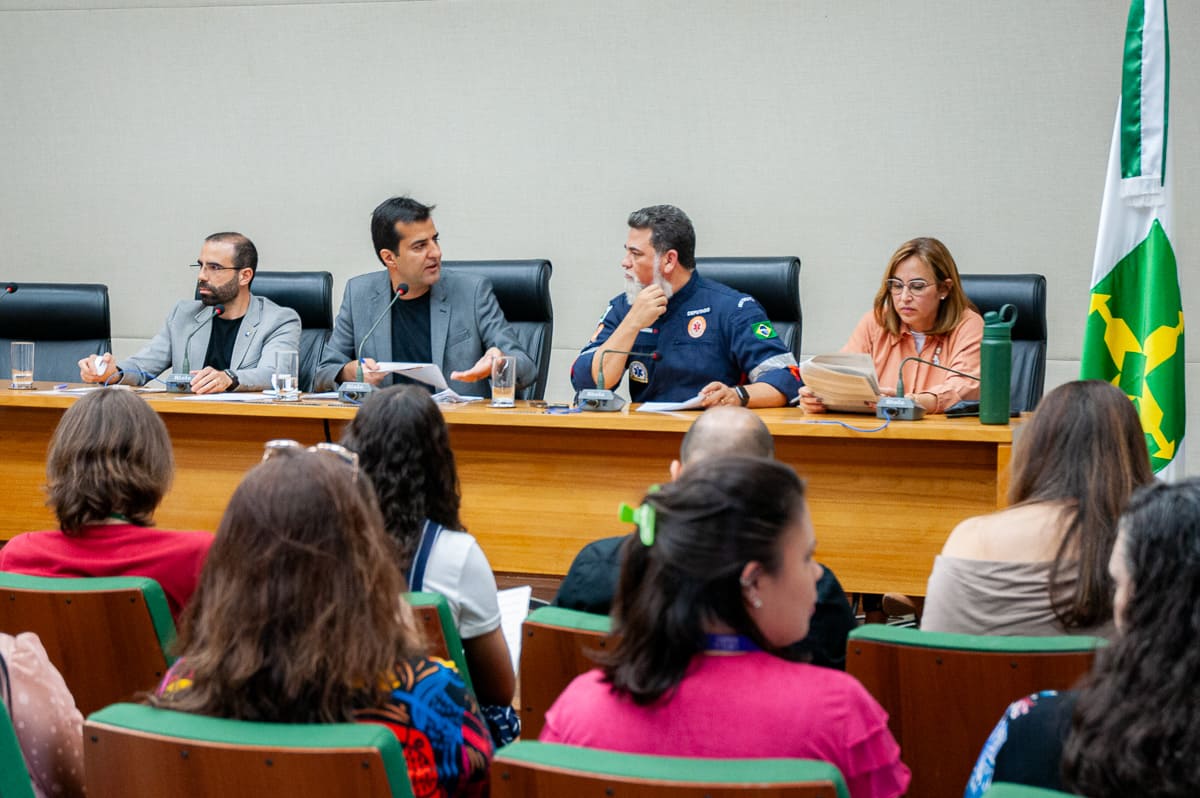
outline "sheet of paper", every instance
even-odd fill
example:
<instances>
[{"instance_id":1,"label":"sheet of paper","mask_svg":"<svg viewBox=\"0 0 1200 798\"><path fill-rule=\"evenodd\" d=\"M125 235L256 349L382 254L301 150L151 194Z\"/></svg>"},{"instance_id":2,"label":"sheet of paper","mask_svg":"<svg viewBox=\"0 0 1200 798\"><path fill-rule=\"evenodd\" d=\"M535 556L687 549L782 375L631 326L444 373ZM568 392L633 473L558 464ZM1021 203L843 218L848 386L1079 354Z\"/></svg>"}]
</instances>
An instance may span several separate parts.
<instances>
[{"instance_id":1,"label":"sheet of paper","mask_svg":"<svg viewBox=\"0 0 1200 798\"><path fill-rule=\"evenodd\" d=\"M461 404L484 401L483 397L467 396L461 395L449 388L444 389L446 390L439 391L431 396L436 403L449 404Z\"/></svg>"},{"instance_id":2,"label":"sheet of paper","mask_svg":"<svg viewBox=\"0 0 1200 798\"><path fill-rule=\"evenodd\" d=\"M437 365L430 363L396 362L380 362L373 371L379 371L404 374L404 376L431 386L437 391L442 391L448 388L447 382L441 370Z\"/></svg>"},{"instance_id":3,"label":"sheet of paper","mask_svg":"<svg viewBox=\"0 0 1200 798\"><path fill-rule=\"evenodd\" d=\"M177 398L181 401L212 402L259 403L265 402L276 403L272 396L266 396L263 392L231 392L227 393L202 394L191 394L181 395Z\"/></svg>"},{"instance_id":4,"label":"sheet of paper","mask_svg":"<svg viewBox=\"0 0 1200 798\"><path fill-rule=\"evenodd\" d=\"M102 386L96 385L60 388L55 388L51 390L33 390L28 393L35 395L58 395L63 394L80 395L92 392L93 391L102 389Z\"/></svg>"},{"instance_id":5,"label":"sheet of paper","mask_svg":"<svg viewBox=\"0 0 1200 798\"><path fill-rule=\"evenodd\" d=\"M529 604L532 593L532 586L524 585L497 591L498 602L501 613L501 628L510 653L514 673L518 673L521 643L521 627L529 611Z\"/></svg>"},{"instance_id":6,"label":"sheet of paper","mask_svg":"<svg viewBox=\"0 0 1200 798\"><path fill-rule=\"evenodd\" d=\"M683 402L647 402L643 403L638 407L637 412L668 412L681 410L700 409L702 401L701 396L697 395Z\"/></svg>"}]
</instances>

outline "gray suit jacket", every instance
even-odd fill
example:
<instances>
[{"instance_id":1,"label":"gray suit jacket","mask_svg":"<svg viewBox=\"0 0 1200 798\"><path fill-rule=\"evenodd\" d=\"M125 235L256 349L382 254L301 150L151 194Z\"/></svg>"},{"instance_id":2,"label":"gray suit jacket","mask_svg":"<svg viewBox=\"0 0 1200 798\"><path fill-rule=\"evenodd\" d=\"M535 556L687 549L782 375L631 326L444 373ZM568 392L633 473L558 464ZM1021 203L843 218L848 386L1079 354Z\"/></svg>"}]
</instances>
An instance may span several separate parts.
<instances>
[{"instance_id":1,"label":"gray suit jacket","mask_svg":"<svg viewBox=\"0 0 1200 798\"><path fill-rule=\"evenodd\" d=\"M262 296L253 296L243 319L231 358L232 370L238 375L240 391L258 391L270 388L276 352L284 350L299 350L301 325L298 314L291 308L282 307ZM122 382L141 385L169 368L173 372L183 371L184 349L189 335L195 332L188 346L187 359L192 370L203 368L211 334L212 309L195 300L185 300L177 303L154 338L134 356L117 364L124 373Z\"/></svg>"},{"instance_id":2,"label":"gray suit jacket","mask_svg":"<svg viewBox=\"0 0 1200 798\"><path fill-rule=\"evenodd\" d=\"M431 288L430 325L432 361L442 369L450 388L462 395L490 396L490 381L472 383L450 380L450 372L469 369L492 345L516 359L518 388L531 383L537 376L536 365L522 348L500 309L489 280L473 275L454 273L443 269L439 279ZM393 297L388 271L380 270L352 278L347 284L331 337L326 345L322 362L316 373L316 391L330 390L335 386L340 369L356 357L364 335L385 310ZM390 320L384 318L362 349L362 356L385 362L393 359Z\"/></svg>"}]
</instances>

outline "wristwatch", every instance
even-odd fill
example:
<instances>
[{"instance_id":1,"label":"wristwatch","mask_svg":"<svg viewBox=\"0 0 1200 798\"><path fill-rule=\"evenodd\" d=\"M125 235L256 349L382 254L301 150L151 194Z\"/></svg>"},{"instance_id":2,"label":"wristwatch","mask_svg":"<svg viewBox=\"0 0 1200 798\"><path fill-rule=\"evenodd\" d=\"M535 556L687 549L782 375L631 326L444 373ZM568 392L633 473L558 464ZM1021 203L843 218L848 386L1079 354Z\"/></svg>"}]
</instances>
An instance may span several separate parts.
<instances>
[{"instance_id":1,"label":"wristwatch","mask_svg":"<svg viewBox=\"0 0 1200 798\"><path fill-rule=\"evenodd\" d=\"M223 372L231 379L231 385L226 390L229 392L235 391L240 385L240 381L235 372L231 369L227 369Z\"/></svg>"},{"instance_id":2,"label":"wristwatch","mask_svg":"<svg viewBox=\"0 0 1200 798\"><path fill-rule=\"evenodd\" d=\"M749 394L745 387L741 385L735 385L733 388L739 399L742 407L747 407L750 398Z\"/></svg>"}]
</instances>

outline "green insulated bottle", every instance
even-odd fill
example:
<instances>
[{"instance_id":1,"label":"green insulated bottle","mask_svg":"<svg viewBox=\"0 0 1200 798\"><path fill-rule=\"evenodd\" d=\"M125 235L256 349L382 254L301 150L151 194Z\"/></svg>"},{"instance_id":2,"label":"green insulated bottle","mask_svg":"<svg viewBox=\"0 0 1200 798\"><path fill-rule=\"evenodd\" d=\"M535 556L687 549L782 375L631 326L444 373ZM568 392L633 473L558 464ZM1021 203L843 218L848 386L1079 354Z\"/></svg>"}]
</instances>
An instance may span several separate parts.
<instances>
[{"instance_id":1,"label":"green insulated bottle","mask_svg":"<svg viewBox=\"0 0 1200 798\"><path fill-rule=\"evenodd\" d=\"M984 314L984 328L980 354L981 370L980 421L984 424L1008 424L1010 415L1012 348L1011 331L1017 316L1016 308L1010 304L1005 304L997 311L990 311Z\"/></svg>"}]
</instances>

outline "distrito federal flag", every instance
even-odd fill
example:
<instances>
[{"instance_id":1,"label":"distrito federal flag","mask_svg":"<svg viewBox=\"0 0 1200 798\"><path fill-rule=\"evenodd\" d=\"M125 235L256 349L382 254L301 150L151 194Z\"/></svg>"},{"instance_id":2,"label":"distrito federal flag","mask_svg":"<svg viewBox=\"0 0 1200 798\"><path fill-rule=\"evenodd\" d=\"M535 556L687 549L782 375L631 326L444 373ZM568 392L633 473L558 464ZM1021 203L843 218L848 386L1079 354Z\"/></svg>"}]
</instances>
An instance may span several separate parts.
<instances>
[{"instance_id":1,"label":"distrito federal flag","mask_svg":"<svg viewBox=\"0 0 1200 798\"><path fill-rule=\"evenodd\" d=\"M1126 28L1122 85L1109 159L1094 260L1089 309L1082 354L1081 379L1104 379L1121 388L1133 401L1141 419L1154 471L1167 479L1183 475L1182 445L1185 431L1185 397L1184 320L1176 259L1171 242L1173 234L1168 136L1169 54L1166 0L1133 0Z\"/></svg>"}]
</instances>

